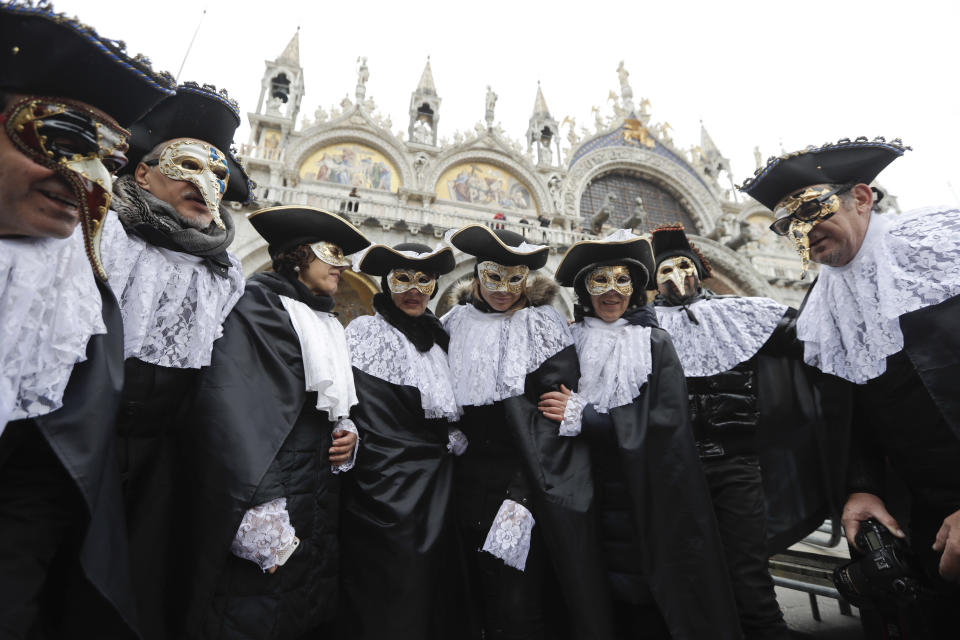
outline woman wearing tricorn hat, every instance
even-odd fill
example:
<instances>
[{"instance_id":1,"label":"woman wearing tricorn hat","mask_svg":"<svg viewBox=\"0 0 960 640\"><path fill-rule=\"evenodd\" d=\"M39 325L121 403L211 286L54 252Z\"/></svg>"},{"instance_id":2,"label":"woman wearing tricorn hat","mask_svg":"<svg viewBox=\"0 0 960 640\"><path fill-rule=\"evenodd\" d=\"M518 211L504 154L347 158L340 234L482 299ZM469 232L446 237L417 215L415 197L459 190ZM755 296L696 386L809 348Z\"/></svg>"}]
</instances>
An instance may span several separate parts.
<instances>
[{"instance_id":1,"label":"woman wearing tricorn hat","mask_svg":"<svg viewBox=\"0 0 960 640\"><path fill-rule=\"evenodd\" d=\"M343 582L350 604L351 638L421 640L432 636L442 595L440 576L452 531L450 514L453 480L453 457L466 447L465 437L450 424L460 419L461 411L454 396L447 359L448 335L426 304L438 293L438 278L456 266L450 247L434 249L419 243L403 243L392 247L374 245L355 258L356 270L380 278L382 292L373 296L375 315L355 318L346 329L359 402L354 416L363 443L355 469L345 478L342 510Z\"/></svg>"},{"instance_id":2,"label":"woman wearing tricorn hat","mask_svg":"<svg viewBox=\"0 0 960 640\"><path fill-rule=\"evenodd\" d=\"M195 433L191 448L197 494L189 521L198 525L196 552L191 565L197 574L186 597L190 607L186 636L208 638L297 638L317 631L336 612L338 581L338 471L350 468L355 451L356 429L348 417L357 400L343 328L332 312L333 298L350 255L370 243L355 227L334 214L307 207L286 206L265 209L249 214L250 223L267 241L275 272L255 274L248 282L244 294L224 323L223 337L215 343L210 367L203 372L190 428Z\"/></svg>"},{"instance_id":3,"label":"woman wearing tricorn hat","mask_svg":"<svg viewBox=\"0 0 960 640\"><path fill-rule=\"evenodd\" d=\"M722 547L689 423L684 375L668 333L651 324L644 291L650 288L653 259L648 240L621 229L603 240L578 242L569 249L555 272L558 283L574 288L578 301L577 322L571 327L581 365L580 389L577 393L551 392L541 396L540 409L549 419L583 425L580 438L589 443L596 486L602 554L613 602L616 638L741 638L736 610L722 557Z\"/></svg>"},{"instance_id":4,"label":"woman wearing tricorn hat","mask_svg":"<svg viewBox=\"0 0 960 640\"><path fill-rule=\"evenodd\" d=\"M474 637L501 638L539 638L570 634L577 638L610 638L609 609L603 595L605 588L593 523L588 513L594 496L585 444L559 435L557 427L537 411L537 398L546 391L576 387L580 369L566 322L550 304L557 288L547 279L528 280L529 272L545 266L549 247L527 244L519 234L473 225L447 233L446 242L477 259L474 277L458 294L460 303L441 319L450 335L448 355L456 400L465 410L460 426L471 443L456 466L457 516L463 541L469 586L474 590L479 619ZM557 606L548 576L556 574L570 620L545 612ZM548 625L566 625L563 629L547 629Z\"/></svg>"}]
</instances>

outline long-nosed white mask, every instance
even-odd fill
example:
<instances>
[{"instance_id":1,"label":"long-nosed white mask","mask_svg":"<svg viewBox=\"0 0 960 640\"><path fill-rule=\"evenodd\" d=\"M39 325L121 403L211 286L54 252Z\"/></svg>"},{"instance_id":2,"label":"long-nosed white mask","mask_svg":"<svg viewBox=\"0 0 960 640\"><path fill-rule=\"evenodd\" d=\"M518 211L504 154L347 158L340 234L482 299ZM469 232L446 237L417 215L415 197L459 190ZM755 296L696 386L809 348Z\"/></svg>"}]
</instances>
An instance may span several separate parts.
<instances>
[{"instance_id":1,"label":"long-nosed white mask","mask_svg":"<svg viewBox=\"0 0 960 640\"><path fill-rule=\"evenodd\" d=\"M224 154L217 148L203 141L192 139L180 139L172 142L163 149L159 158L158 167L162 174L171 179L190 182L198 188L216 225L221 229L225 227L220 215L219 207L228 183L230 171Z\"/></svg>"},{"instance_id":2,"label":"long-nosed white mask","mask_svg":"<svg viewBox=\"0 0 960 640\"><path fill-rule=\"evenodd\" d=\"M696 267L692 260L685 256L675 256L663 260L658 268L656 277L658 286L665 283L673 283L680 299L688 298L696 294L699 283ZM687 276L693 276L692 287L688 286Z\"/></svg>"}]
</instances>

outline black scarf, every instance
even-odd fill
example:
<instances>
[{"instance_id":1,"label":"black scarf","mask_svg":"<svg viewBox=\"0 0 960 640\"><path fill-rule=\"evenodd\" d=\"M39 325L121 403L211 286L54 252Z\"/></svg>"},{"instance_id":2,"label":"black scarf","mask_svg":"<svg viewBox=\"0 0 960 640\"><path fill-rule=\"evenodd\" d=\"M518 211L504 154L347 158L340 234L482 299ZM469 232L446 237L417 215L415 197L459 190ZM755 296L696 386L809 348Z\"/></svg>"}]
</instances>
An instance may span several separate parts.
<instances>
[{"instance_id":1,"label":"black scarf","mask_svg":"<svg viewBox=\"0 0 960 640\"><path fill-rule=\"evenodd\" d=\"M173 207L137 185L133 175L124 175L114 181L112 205L125 229L139 236L150 244L178 252L191 254L203 258L215 273L225 278L231 265L226 249L233 240L235 231L231 215L221 207L221 217L226 228L222 229L213 224L203 231L187 226Z\"/></svg>"},{"instance_id":2,"label":"black scarf","mask_svg":"<svg viewBox=\"0 0 960 640\"><path fill-rule=\"evenodd\" d=\"M419 352L425 352L431 349L434 344L438 344L446 352L449 342L449 337L438 318L428 309L421 316L415 317L410 316L395 306L391 297L385 293L378 293L373 298L373 305L375 310L382 315L387 322L402 333L415 347Z\"/></svg>"}]
</instances>

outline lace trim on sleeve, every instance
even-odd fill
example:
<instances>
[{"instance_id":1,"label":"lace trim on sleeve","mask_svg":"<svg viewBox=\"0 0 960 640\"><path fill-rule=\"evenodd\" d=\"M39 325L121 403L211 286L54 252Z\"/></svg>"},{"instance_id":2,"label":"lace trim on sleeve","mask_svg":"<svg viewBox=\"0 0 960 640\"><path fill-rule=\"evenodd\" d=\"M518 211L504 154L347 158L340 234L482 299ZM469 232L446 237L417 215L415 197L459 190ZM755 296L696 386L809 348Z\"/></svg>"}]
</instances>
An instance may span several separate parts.
<instances>
[{"instance_id":1,"label":"lace trim on sleeve","mask_svg":"<svg viewBox=\"0 0 960 640\"><path fill-rule=\"evenodd\" d=\"M669 333L687 377L710 376L724 372L753 357L771 336L788 307L771 299L759 297L739 297L734 298L716 298L697 301L688 307L697 319L698 324L691 322L684 308L677 306L657 306L656 310L660 326Z\"/></svg>"},{"instance_id":2,"label":"lace trim on sleeve","mask_svg":"<svg viewBox=\"0 0 960 640\"><path fill-rule=\"evenodd\" d=\"M559 435L564 436L577 436L581 432L582 422L582 413L585 405L585 401L582 396L575 392L568 397L563 416L559 429Z\"/></svg>"},{"instance_id":3,"label":"lace trim on sleeve","mask_svg":"<svg viewBox=\"0 0 960 640\"><path fill-rule=\"evenodd\" d=\"M245 514L231 544L231 552L238 557L254 562L264 571L278 564L280 555L290 546L295 544L295 528L291 525L286 506L286 498L279 498L249 509Z\"/></svg>"},{"instance_id":4,"label":"lace trim on sleeve","mask_svg":"<svg viewBox=\"0 0 960 640\"><path fill-rule=\"evenodd\" d=\"M866 235L857 256L844 267L821 266L819 277L798 319L798 337L804 342L804 361L824 371L858 384L877 377L886 371L886 358L903 349L904 344L899 319L904 314L937 304L960 294L960 210L953 208L926 208L898 215L872 213Z\"/></svg>"},{"instance_id":5,"label":"lace trim on sleeve","mask_svg":"<svg viewBox=\"0 0 960 640\"><path fill-rule=\"evenodd\" d=\"M488 405L501 400L523 394L527 375L534 371L555 354L574 343L565 321L553 307L545 306L523 308L510 315L499 313L484 313L469 305L459 305L443 317L443 322L450 336L448 358L456 399L461 406Z\"/></svg>"},{"instance_id":6,"label":"lace trim on sleeve","mask_svg":"<svg viewBox=\"0 0 960 640\"><path fill-rule=\"evenodd\" d=\"M488 533L482 549L500 559L508 566L523 571L530 549L532 529L535 524L535 520L531 512L521 504L509 499L502 503Z\"/></svg>"},{"instance_id":7,"label":"lace trim on sleeve","mask_svg":"<svg viewBox=\"0 0 960 640\"><path fill-rule=\"evenodd\" d=\"M334 432L341 430L355 434L357 437L353 450L349 459L345 462L339 465L332 465L331 469L334 474L350 471L354 467L360 442L359 432L352 420L347 417L338 421L334 426L332 430Z\"/></svg>"},{"instance_id":8,"label":"lace trim on sleeve","mask_svg":"<svg viewBox=\"0 0 960 640\"><path fill-rule=\"evenodd\" d=\"M367 374L393 384L418 388L425 417L429 419L442 418L452 421L458 420L463 413L455 398L446 354L440 346L434 345L426 352L419 352L407 338L380 315L362 316L353 320L347 328L346 333L352 365Z\"/></svg>"},{"instance_id":9,"label":"lace trim on sleeve","mask_svg":"<svg viewBox=\"0 0 960 640\"><path fill-rule=\"evenodd\" d=\"M42 416L62 407L63 394L75 365L85 360L87 345L91 336L107 333L102 317L102 300L84 250L81 232L79 227L66 239L40 238L0 239L0 407L6 407L6 417L0 415L0 433L7 421Z\"/></svg>"},{"instance_id":10,"label":"lace trim on sleeve","mask_svg":"<svg viewBox=\"0 0 960 640\"><path fill-rule=\"evenodd\" d=\"M589 317L570 327L576 342L581 371L578 393L584 401L594 405L598 413L606 413L611 409L631 403L647 382L652 369L652 355L650 342L651 328L637 325L630 325L621 320L614 323L607 323L596 318Z\"/></svg>"},{"instance_id":11,"label":"lace trim on sleeve","mask_svg":"<svg viewBox=\"0 0 960 640\"><path fill-rule=\"evenodd\" d=\"M226 278L215 275L200 257L153 246L134 234L129 236L112 210L105 221L102 244L102 258L109 277L109 283L119 302L124 324L124 356L167 367L182 368L198 368L209 365L213 342L222 335L222 323L244 291L242 265L235 256L229 255L231 265Z\"/></svg>"},{"instance_id":12,"label":"lace trim on sleeve","mask_svg":"<svg viewBox=\"0 0 960 640\"><path fill-rule=\"evenodd\" d=\"M467 451L469 443L467 437L461 430L452 427L448 429L448 439L447 450L454 454L456 456L460 456Z\"/></svg>"}]
</instances>

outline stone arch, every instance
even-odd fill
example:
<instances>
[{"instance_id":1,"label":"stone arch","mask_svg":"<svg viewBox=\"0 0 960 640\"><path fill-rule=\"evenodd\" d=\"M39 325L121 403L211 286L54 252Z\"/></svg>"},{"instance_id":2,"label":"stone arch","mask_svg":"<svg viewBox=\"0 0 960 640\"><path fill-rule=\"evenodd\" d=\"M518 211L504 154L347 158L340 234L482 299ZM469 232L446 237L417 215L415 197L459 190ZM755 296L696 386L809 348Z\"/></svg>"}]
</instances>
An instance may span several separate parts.
<instances>
[{"instance_id":1,"label":"stone arch","mask_svg":"<svg viewBox=\"0 0 960 640\"><path fill-rule=\"evenodd\" d=\"M774 297L774 292L769 283L758 275L751 262L740 254L720 243L705 237L696 235L688 235L689 239L704 256L711 265L713 277L705 281L705 286L719 293L747 296Z\"/></svg>"},{"instance_id":2,"label":"stone arch","mask_svg":"<svg viewBox=\"0 0 960 640\"><path fill-rule=\"evenodd\" d=\"M580 219L579 205L587 185L599 176L616 171L634 172L640 178L651 182L671 193L690 214L697 226L700 233L705 235L711 232L717 219L722 213L721 203L706 186L677 163L653 151L643 148L621 147L606 147L590 153L579 159L569 172L561 193L561 207L563 214L573 220Z\"/></svg>"},{"instance_id":3,"label":"stone arch","mask_svg":"<svg viewBox=\"0 0 960 640\"><path fill-rule=\"evenodd\" d=\"M351 127L333 127L325 129L318 127L312 127L300 138L285 150L285 172L289 175L298 175L301 164L313 153L327 146L339 143L356 143L375 149L387 157L400 173L399 189L415 184L412 168L404 151L381 132L373 132L366 129Z\"/></svg>"},{"instance_id":4,"label":"stone arch","mask_svg":"<svg viewBox=\"0 0 960 640\"><path fill-rule=\"evenodd\" d=\"M492 149L474 148L462 149L452 150L439 156L431 165L430 170L424 177L423 188L435 192L437 183L440 177L448 170L459 164L473 161L488 163L502 168L521 180L529 187L531 195L536 203L537 210L542 214L548 214L555 210L545 184L541 179L529 166L526 162L522 161L503 151Z\"/></svg>"}]
</instances>

